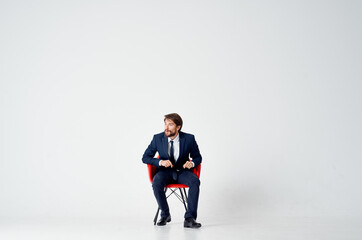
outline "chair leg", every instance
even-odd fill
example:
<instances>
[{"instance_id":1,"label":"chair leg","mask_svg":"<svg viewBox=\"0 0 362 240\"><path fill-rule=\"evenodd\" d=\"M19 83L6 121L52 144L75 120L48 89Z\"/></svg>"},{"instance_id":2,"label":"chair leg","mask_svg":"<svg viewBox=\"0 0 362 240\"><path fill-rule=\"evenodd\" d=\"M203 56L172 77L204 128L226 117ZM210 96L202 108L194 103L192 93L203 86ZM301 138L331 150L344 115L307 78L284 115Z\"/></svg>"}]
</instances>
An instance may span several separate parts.
<instances>
[{"instance_id":1,"label":"chair leg","mask_svg":"<svg viewBox=\"0 0 362 240\"><path fill-rule=\"evenodd\" d=\"M157 208L157 210L156 214L154 218L154 225L156 225L159 213L160 208Z\"/></svg>"},{"instance_id":2,"label":"chair leg","mask_svg":"<svg viewBox=\"0 0 362 240\"><path fill-rule=\"evenodd\" d=\"M186 198L186 202L188 202L188 198L187 193L185 188L183 188L184 193Z\"/></svg>"},{"instance_id":3,"label":"chair leg","mask_svg":"<svg viewBox=\"0 0 362 240\"><path fill-rule=\"evenodd\" d=\"M187 207L185 199L187 197L185 194L185 197L180 187L179 189L180 193L181 193L182 201L184 205L186 211L187 211Z\"/></svg>"}]
</instances>

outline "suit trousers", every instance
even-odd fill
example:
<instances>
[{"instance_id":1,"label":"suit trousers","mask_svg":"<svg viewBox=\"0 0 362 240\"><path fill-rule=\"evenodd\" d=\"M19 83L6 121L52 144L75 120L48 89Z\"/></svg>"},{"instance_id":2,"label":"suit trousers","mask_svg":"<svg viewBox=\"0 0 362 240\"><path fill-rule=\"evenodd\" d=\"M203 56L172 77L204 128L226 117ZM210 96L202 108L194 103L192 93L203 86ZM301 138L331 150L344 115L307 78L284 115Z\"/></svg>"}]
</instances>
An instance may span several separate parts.
<instances>
[{"instance_id":1,"label":"suit trousers","mask_svg":"<svg viewBox=\"0 0 362 240\"><path fill-rule=\"evenodd\" d=\"M193 172L188 170L176 172L176 170L172 169L165 169L157 172L154 177L152 185L154 194L157 201L158 205L161 210L161 217L166 217L170 215L169 207L167 201L166 195L164 189L167 185L173 183L184 184L189 187L188 196L187 206L187 210L184 216L186 218L192 218L197 219L197 213L199 194L200 180ZM175 179L175 171L177 174L177 179Z\"/></svg>"}]
</instances>

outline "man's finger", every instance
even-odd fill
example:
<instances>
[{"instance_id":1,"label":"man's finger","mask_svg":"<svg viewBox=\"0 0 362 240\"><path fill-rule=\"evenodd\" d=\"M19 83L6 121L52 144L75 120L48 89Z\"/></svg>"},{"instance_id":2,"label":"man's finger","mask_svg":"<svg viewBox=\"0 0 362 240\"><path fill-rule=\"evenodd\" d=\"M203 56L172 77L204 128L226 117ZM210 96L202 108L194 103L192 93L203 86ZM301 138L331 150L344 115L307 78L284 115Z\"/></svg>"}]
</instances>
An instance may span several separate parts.
<instances>
[{"instance_id":1,"label":"man's finger","mask_svg":"<svg viewBox=\"0 0 362 240\"><path fill-rule=\"evenodd\" d=\"M173 167L172 162L169 160L167 160L168 166L169 168L169 166Z\"/></svg>"},{"instance_id":2,"label":"man's finger","mask_svg":"<svg viewBox=\"0 0 362 240\"><path fill-rule=\"evenodd\" d=\"M170 166L170 161L169 160L165 160L164 163L164 165L166 168Z\"/></svg>"}]
</instances>

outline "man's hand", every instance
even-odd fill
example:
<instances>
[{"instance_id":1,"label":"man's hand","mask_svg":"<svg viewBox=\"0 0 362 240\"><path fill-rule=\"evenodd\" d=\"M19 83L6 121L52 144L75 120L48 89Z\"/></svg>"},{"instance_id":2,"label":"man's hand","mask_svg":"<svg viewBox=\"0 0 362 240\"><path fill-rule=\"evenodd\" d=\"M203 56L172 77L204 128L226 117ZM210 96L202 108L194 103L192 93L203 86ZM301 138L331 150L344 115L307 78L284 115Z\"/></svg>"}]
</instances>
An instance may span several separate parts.
<instances>
[{"instance_id":1,"label":"man's hand","mask_svg":"<svg viewBox=\"0 0 362 240\"><path fill-rule=\"evenodd\" d=\"M171 166L172 169L173 167L173 165L171 161L169 160L161 160L161 166L163 166L167 168Z\"/></svg>"},{"instance_id":2,"label":"man's hand","mask_svg":"<svg viewBox=\"0 0 362 240\"><path fill-rule=\"evenodd\" d=\"M183 166L183 168L188 168L189 169L193 167L193 163L192 165L191 161L187 161Z\"/></svg>"}]
</instances>

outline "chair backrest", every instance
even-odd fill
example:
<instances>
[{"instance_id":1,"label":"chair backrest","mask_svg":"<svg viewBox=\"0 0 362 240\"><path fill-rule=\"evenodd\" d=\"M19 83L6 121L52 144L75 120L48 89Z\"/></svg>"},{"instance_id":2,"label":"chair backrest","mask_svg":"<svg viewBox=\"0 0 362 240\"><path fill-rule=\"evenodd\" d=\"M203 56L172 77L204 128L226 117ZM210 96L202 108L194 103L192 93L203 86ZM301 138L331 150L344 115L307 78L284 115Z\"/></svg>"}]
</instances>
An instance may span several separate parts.
<instances>
[{"instance_id":1,"label":"chair backrest","mask_svg":"<svg viewBox=\"0 0 362 240\"><path fill-rule=\"evenodd\" d=\"M148 171L149 179L152 185L154 175L155 175L157 169L154 165L148 164L147 163ZM198 165L194 168L192 170L195 175L199 178L200 178L201 168L201 164Z\"/></svg>"}]
</instances>

